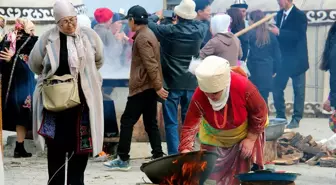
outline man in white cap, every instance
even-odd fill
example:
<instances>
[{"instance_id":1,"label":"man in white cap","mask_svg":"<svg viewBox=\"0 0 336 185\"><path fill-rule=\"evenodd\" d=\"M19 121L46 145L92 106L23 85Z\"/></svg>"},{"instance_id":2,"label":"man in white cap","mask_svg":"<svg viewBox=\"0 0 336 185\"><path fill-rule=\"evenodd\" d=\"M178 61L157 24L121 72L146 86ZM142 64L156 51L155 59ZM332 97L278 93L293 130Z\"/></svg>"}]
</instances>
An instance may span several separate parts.
<instances>
[{"instance_id":1,"label":"man in white cap","mask_svg":"<svg viewBox=\"0 0 336 185\"><path fill-rule=\"evenodd\" d=\"M168 150L168 154L170 155L178 153L179 136L178 131L178 108L180 104L181 106L182 123L183 122L193 93L197 86L197 81L194 75L193 75L188 71L189 65L193 57L198 57L200 48L208 29L208 25L200 21L196 20L197 12L195 11L196 5L193 0L182 0L180 4L175 7L174 11L177 17L177 24L161 25L156 24L162 15L162 11L150 17L148 26L153 31L160 42L161 50L161 61L165 86L169 93L167 100L163 104L163 112Z\"/></svg>"},{"instance_id":2,"label":"man in white cap","mask_svg":"<svg viewBox=\"0 0 336 185\"><path fill-rule=\"evenodd\" d=\"M218 153L219 157L212 174L209 179L217 181L217 184L226 185L240 185L239 180L234 176L241 173L248 173L251 169L252 163L260 169L263 165L264 136L265 128L268 124L268 112L267 105L255 86L247 79L246 74L238 67L230 68L229 62L221 57L213 56L209 56L202 61L196 68L195 72L199 86L196 90L190 104L181 133L181 142L179 146L179 152L186 153L192 151L195 136L199 131L199 138L201 142L201 148L208 151L213 151Z\"/></svg>"}]
</instances>

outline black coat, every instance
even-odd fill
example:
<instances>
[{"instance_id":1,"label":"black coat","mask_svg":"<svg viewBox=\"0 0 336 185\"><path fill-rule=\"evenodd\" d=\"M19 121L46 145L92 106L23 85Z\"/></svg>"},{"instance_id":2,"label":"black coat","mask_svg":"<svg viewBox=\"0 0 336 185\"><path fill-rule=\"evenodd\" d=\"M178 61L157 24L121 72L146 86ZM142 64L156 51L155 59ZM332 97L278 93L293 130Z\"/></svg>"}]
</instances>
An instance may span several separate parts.
<instances>
[{"instance_id":1,"label":"black coat","mask_svg":"<svg viewBox=\"0 0 336 185\"><path fill-rule=\"evenodd\" d=\"M154 33L158 39L160 43L161 57L161 61L163 73L163 76L165 84L165 88L175 90L195 90L197 86L197 81L195 76L189 72L189 67L192 57L198 57L200 51L201 45L204 39L208 29L208 25L200 21L194 20L181 20L175 25L172 24L168 25L160 25L156 24L158 18L155 14L149 18L148 26Z\"/></svg>"},{"instance_id":2,"label":"black coat","mask_svg":"<svg viewBox=\"0 0 336 185\"><path fill-rule=\"evenodd\" d=\"M249 38L250 48L249 52L247 65L251 75L249 79L256 85L259 90L268 90L270 91L272 87L273 75L278 72L281 64L281 54L276 36L272 33L269 33L270 37L270 43L262 47L258 47L256 44L257 39L256 38L256 31L254 30L250 32Z\"/></svg>"},{"instance_id":3,"label":"black coat","mask_svg":"<svg viewBox=\"0 0 336 185\"><path fill-rule=\"evenodd\" d=\"M281 29L280 26L284 11L282 10L277 13L276 20L276 25L280 30L280 34L278 38L279 43L283 61L282 62L282 66L281 71L287 73L291 77L299 75L306 72L309 68L308 56L307 39L307 34L306 36L308 22L305 13L300 10L295 6L294 6L287 18L283 23Z\"/></svg>"},{"instance_id":4,"label":"black coat","mask_svg":"<svg viewBox=\"0 0 336 185\"><path fill-rule=\"evenodd\" d=\"M212 37L213 37L211 32L210 29L208 29L206 32L205 38L204 39L201 45L201 49L207 44L210 39L212 39ZM210 28L210 21L201 21L209 27L207 28Z\"/></svg>"},{"instance_id":5,"label":"black coat","mask_svg":"<svg viewBox=\"0 0 336 185\"><path fill-rule=\"evenodd\" d=\"M243 54L243 55L240 60L242 61L246 61L248 55L249 49L249 34L251 33L246 33L238 37L240 41ZM240 30L239 31L235 29L233 29L230 31L234 34L238 33Z\"/></svg>"},{"instance_id":6,"label":"black coat","mask_svg":"<svg viewBox=\"0 0 336 185\"><path fill-rule=\"evenodd\" d=\"M336 108L336 39L334 39L332 47L330 50L329 58L328 59L329 63L330 81L330 98L331 106Z\"/></svg>"}]
</instances>

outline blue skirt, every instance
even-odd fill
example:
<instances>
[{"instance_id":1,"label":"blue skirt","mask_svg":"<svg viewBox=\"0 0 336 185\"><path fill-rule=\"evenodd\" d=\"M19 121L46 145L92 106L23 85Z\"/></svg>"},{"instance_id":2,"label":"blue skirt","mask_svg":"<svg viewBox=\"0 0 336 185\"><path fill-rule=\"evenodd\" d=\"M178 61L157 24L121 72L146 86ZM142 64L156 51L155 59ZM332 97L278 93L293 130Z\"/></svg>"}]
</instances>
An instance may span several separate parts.
<instances>
[{"instance_id":1,"label":"blue skirt","mask_svg":"<svg viewBox=\"0 0 336 185\"><path fill-rule=\"evenodd\" d=\"M32 129L32 100L34 89L36 84L35 80L34 75L29 68L26 62L28 56L23 54L18 57L13 75L11 84L9 89L9 84L11 72L13 66L13 62L8 63L3 61L1 63L1 69L2 77L1 81L2 85L2 97L3 119L3 130L14 131L17 125L26 127L27 131ZM6 95L8 94L7 103L6 100Z\"/></svg>"}]
</instances>

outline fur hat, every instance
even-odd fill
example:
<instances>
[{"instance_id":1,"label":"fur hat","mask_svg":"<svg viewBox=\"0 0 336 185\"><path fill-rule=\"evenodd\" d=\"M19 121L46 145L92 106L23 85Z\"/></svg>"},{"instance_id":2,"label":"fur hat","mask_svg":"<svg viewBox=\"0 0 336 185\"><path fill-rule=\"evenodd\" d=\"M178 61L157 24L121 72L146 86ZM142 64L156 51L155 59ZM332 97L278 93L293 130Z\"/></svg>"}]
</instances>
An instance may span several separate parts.
<instances>
[{"instance_id":1,"label":"fur hat","mask_svg":"<svg viewBox=\"0 0 336 185\"><path fill-rule=\"evenodd\" d=\"M196 18L197 14L196 10L195 12L196 5L194 1L192 0L182 0L180 4L175 7L174 10L175 14L184 19L191 20Z\"/></svg>"}]
</instances>

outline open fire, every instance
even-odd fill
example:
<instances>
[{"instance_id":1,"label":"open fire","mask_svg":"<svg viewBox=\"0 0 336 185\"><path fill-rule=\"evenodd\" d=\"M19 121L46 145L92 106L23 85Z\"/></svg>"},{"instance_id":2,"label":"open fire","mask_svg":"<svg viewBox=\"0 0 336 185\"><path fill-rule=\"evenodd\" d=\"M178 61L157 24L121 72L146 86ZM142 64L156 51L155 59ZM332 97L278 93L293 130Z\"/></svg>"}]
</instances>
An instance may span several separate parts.
<instances>
[{"instance_id":1,"label":"open fire","mask_svg":"<svg viewBox=\"0 0 336 185\"><path fill-rule=\"evenodd\" d=\"M199 185L202 172L204 172L207 166L207 161L202 160L202 158L203 152L199 152L199 154L195 157L197 158L190 161L185 161L182 165L180 172L174 172L172 176L164 178L163 182L160 183L160 185ZM174 164L178 165L179 160L185 155L182 155L181 157L173 161L173 165Z\"/></svg>"}]
</instances>

